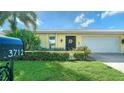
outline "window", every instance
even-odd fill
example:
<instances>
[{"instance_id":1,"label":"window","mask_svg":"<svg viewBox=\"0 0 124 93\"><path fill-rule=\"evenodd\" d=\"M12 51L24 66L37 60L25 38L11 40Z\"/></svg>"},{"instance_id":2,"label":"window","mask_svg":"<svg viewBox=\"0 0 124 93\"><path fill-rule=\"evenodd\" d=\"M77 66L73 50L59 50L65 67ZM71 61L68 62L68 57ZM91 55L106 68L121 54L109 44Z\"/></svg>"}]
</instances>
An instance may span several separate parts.
<instances>
[{"instance_id":1,"label":"window","mask_svg":"<svg viewBox=\"0 0 124 93\"><path fill-rule=\"evenodd\" d=\"M49 47L50 49L54 49L55 47L56 42L55 37L56 36L50 36L49 39Z\"/></svg>"}]
</instances>

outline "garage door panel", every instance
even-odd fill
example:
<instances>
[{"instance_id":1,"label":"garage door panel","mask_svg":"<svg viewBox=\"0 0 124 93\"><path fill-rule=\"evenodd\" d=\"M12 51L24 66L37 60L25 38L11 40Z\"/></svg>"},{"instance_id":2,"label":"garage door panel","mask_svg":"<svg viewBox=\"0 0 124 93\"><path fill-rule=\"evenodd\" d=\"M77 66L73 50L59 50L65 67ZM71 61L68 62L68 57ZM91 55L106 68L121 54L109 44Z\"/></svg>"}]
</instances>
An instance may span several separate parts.
<instances>
[{"instance_id":1,"label":"garage door panel","mask_svg":"<svg viewBox=\"0 0 124 93\"><path fill-rule=\"evenodd\" d=\"M82 43L83 47L84 45L89 47L90 48L92 52L98 52L107 53L105 52L114 53L119 53L120 51L120 39L118 37L114 37L110 38L106 37L102 38L103 37L83 37Z\"/></svg>"}]
</instances>

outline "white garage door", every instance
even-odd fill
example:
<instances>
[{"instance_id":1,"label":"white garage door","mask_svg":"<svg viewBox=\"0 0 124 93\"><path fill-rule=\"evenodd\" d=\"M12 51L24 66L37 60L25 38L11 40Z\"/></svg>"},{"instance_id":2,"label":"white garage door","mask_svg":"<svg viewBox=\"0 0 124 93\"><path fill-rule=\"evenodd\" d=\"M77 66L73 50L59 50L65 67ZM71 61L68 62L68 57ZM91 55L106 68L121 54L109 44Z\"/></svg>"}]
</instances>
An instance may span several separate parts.
<instances>
[{"instance_id":1,"label":"white garage door","mask_svg":"<svg viewBox=\"0 0 124 93\"><path fill-rule=\"evenodd\" d=\"M120 51L120 39L117 37L111 37L113 38L106 37L102 38L104 37L83 37L83 38L82 42L83 40L82 44L84 47L84 45L89 47L89 50L90 48L92 52L96 52L107 53L119 53Z\"/></svg>"}]
</instances>

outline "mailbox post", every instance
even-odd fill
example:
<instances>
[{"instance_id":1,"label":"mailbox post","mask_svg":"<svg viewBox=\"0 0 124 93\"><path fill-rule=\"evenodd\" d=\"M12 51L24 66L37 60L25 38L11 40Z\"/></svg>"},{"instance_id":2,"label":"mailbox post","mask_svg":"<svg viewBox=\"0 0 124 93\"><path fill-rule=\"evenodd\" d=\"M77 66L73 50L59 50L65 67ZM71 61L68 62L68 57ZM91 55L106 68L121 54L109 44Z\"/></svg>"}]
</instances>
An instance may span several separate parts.
<instances>
[{"instance_id":1,"label":"mailbox post","mask_svg":"<svg viewBox=\"0 0 124 93\"><path fill-rule=\"evenodd\" d=\"M5 78L5 80L14 81L13 80L13 74L14 60L16 60L22 58L22 57L24 54L24 45L22 40L18 38L6 37L0 37L0 61L7 61L7 62L6 66L4 66L0 67L0 80L4 80L3 78ZM6 76L3 76L4 75Z\"/></svg>"}]
</instances>

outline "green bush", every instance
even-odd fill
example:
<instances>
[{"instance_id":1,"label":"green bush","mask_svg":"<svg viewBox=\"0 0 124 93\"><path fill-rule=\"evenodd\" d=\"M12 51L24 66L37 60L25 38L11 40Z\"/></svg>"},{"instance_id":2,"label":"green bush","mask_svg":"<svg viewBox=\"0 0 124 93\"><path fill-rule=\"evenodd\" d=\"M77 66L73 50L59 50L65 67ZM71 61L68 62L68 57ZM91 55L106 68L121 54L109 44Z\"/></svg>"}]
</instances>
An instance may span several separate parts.
<instances>
[{"instance_id":1,"label":"green bush","mask_svg":"<svg viewBox=\"0 0 124 93\"><path fill-rule=\"evenodd\" d=\"M89 50L85 50L84 52L85 58L86 60L86 56L87 58L90 53L91 55L91 50L87 49Z\"/></svg>"},{"instance_id":2,"label":"green bush","mask_svg":"<svg viewBox=\"0 0 124 93\"><path fill-rule=\"evenodd\" d=\"M34 60L41 61L41 60L46 61L65 61L69 60L69 53L62 53L48 52L34 52L30 51L32 52L27 52L26 51L25 56L23 60L30 60L30 61Z\"/></svg>"},{"instance_id":3,"label":"green bush","mask_svg":"<svg viewBox=\"0 0 124 93\"><path fill-rule=\"evenodd\" d=\"M65 51L65 49L63 48L51 48L53 49L46 48L42 48L42 47L38 50L43 51Z\"/></svg>"},{"instance_id":4,"label":"green bush","mask_svg":"<svg viewBox=\"0 0 124 93\"><path fill-rule=\"evenodd\" d=\"M79 52L78 51L82 51L83 53L76 53L74 55L76 55L76 57L78 56L78 57L81 57L80 59L82 59L82 56L83 56L83 60L87 60L88 56L89 56L89 54L91 54L91 50L87 46L82 46L75 49L75 51ZM77 59L77 58L76 59ZM78 59L79 59L79 58Z\"/></svg>"},{"instance_id":5,"label":"green bush","mask_svg":"<svg viewBox=\"0 0 124 93\"><path fill-rule=\"evenodd\" d=\"M90 49L86 46L81 46L79 47L78 47L74 50L77 51L86 51Z\"/></svg>"},{"instance_id":6,"label":"green bush","mask_svg":"<svg viewBox=\"0 0 124 93\"><path fill-rule=\"evenodd\" d=\"M24 30L16 30L18 31L8 32L6 34L7 36L20 38L21 39L24 41L25 50L38 50L40 47L40 38L39 37L35 35L35 33L30 31Z\"/></svg>"},{"instance_id":7,"label":"green bush","mask_svg":"<svg viewBox=\"0 0 124 93\"><path fill-rule=\"evenodd\" d=\"M78 47L74 50L79 51L84 51L88 49L88 47L86 46L80 46L82 47Z\"/></svg>"},{"instance_id":8,"label":"green bush","mask_svg":"<svg viewBox=\"0 0 124 93\"><path fill-rule=\"evenodd\" d=\"M74 53L74 55L73 55L76 60L84 60L85 55L83 54L85 53Z\"/></svg>"}]
</instances>

